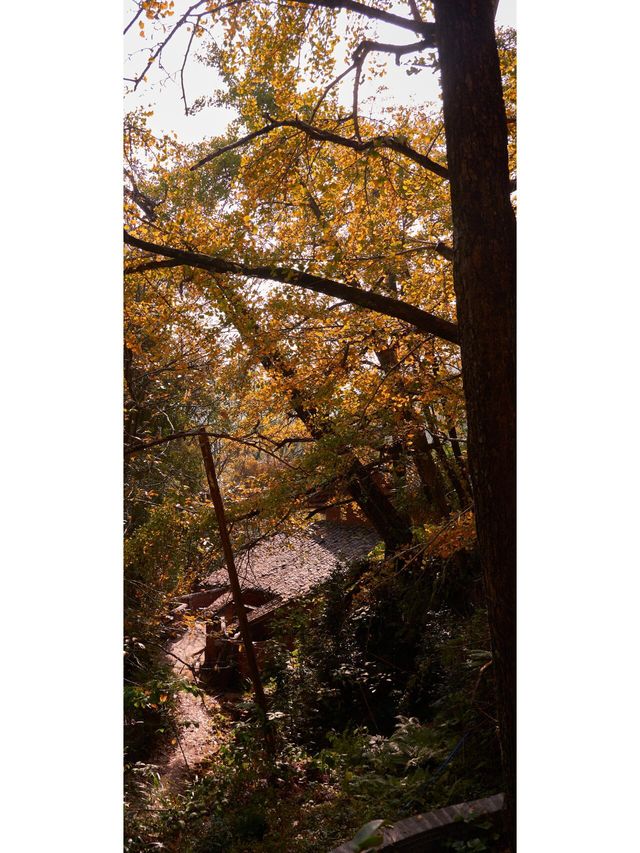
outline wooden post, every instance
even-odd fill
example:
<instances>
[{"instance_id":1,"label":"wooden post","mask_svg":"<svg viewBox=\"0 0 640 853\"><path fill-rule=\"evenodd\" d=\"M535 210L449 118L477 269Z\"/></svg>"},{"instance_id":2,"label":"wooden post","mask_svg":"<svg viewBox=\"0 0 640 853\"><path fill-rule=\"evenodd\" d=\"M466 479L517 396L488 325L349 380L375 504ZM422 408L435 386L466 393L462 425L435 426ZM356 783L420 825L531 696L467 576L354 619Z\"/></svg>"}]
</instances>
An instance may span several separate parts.
<instances>
[{"instance_id":1,"label":"wooden post","mask_svg":"<svg viewBox=\"0 0 640 853\"><path fill-rule=\"evenodd\" d=\"M240 584L236 568L225 516L223 503L217 479L209 439L203 426L198 433L198 438L208 482L210 494L214 506L230 583L231 590L241 635L245 650L249 672L256 702L265 715L266 722L267 703L260 676L246 611L243 603Z\"/></svg>"}]
</instances>

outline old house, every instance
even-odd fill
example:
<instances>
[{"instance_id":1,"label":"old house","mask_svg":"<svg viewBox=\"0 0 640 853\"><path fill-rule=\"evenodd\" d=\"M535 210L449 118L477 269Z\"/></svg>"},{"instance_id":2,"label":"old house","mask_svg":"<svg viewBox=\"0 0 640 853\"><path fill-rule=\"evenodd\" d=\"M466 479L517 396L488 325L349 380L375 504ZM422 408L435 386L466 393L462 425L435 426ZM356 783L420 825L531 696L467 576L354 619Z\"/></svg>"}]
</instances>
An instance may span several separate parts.
<instances>
[{"instance_id":1,"label":"old house","mask_svg":"<svg viewBox=\"0 0 640 853\"><path fill-rule=\"evenodd\" d=\"M316 521L300 532L292 535L278 534L238 556L236 562L245 605L259 659L264 641L269 637L273 619L295 601L300 601L330 577L339 565L362 558L377 544L379 537L372 529L348 519L350 523L339 523L328 520ZM234 607L225 567L220 568L206 579L207 589L182 598L184 607L198 616L196 626L175 645L182 654L200 656L202 666L220 685L237 670L244 672L242 645L236 631Z\"/></svg>"}]
</instances>

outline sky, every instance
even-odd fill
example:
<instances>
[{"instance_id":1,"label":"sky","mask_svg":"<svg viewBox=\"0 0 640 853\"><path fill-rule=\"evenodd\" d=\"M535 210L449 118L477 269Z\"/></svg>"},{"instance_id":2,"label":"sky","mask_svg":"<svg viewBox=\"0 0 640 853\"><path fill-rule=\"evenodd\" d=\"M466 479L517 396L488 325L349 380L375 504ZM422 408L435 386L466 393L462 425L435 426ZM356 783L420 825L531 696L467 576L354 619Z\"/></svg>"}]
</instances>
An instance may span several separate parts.
<instances>
[{"instance_id":1,"label":"sky","mask_svg":"<svg viewBox=\"0 0 640 853\"><path fill-rule=\"evenodd\" d=\"M181 65L189 36L184 27L175 37L163 53L163 65L170 78L156 66L149 74L147 82L139 85L137 92L125 95L125 111L143 107L154 111L149 124L156 134L175 132L179 140L186 143L197 142L208 137L222 134L236 114L231 110L218 107L208 107L191 116L185 116L178 70ZM377 103L410 105L437 101L439 93L436 75L428 67L414 75L407 75L405 67L395 65L394 59L390 57L386 61L387 73L385 78L362 86L360 102L364 107L366 97L373 95L377 86L382 82L389 89ZM221 85L217 73L190 56L185 72L185 89L190 102L203 95L209 95ZM145 47L151 43L140 37L137 26L133 26L124 40L125 77L135 77L146 61ZM516 0L500 0L496 16L496 25L516 27ZM379 23L376 34L381 39L403 44L402 34L396 29ZM349 75L340 90L341 99L346 107L351 104L353 75ZM136 4L126 0L124 19L127 23L133 15ZM347 65L337 56L337 67L340 71ZM175 20L183 4L177 3ZM397 11L402 14L403 5L399 4Z\"/></svg>"}]
</instances>

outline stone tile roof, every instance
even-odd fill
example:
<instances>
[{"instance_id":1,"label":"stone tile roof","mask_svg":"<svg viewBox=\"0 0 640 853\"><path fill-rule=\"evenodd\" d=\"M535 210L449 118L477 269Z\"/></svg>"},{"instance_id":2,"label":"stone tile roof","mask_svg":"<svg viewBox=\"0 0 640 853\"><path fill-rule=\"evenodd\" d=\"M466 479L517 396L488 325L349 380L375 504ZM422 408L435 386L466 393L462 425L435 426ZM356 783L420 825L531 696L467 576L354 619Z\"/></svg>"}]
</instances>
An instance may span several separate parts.
<instances>
[{"instance_id":1,"label":"stone tile roof","mask_svg":"<svg viewBox=\"0 0 640 853\"><path fill-rule=\"evenodd\" d=\"M319 521L312 524L302 533L291 535L279 534L265 541L239 557L236 562L242 588L258 589L276 597L252 612L249 620L254 621L279 607L288 600L303 596L327 579L339 564L363 558L379 541L379 535L369 528L357 525L344 525L327 521ZM207 584L213 586L228 585L226 569L219 569L207 578ZM228 601L228 596L224 595L215 602L216 609L223 607Z\"/></svg>"}]
</instances>

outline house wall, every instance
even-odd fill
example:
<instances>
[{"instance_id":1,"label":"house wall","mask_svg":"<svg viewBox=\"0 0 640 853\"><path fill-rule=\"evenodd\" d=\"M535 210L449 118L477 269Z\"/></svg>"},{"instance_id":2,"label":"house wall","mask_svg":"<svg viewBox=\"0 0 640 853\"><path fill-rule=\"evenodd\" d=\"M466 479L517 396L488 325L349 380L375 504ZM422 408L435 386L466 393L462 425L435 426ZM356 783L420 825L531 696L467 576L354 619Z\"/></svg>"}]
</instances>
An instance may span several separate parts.
<instances>
[{"instance_id":1,"label":"house wall","mask_svg":"<svg viewBox=\"0 0 640 853\"><path fill-rule=\"evenodd\" d=\"M369 523L352 502L343 506L336 506L327 508L322 514L326 521L350 525L368 525Z\"/></svg>"}]
</instances>

